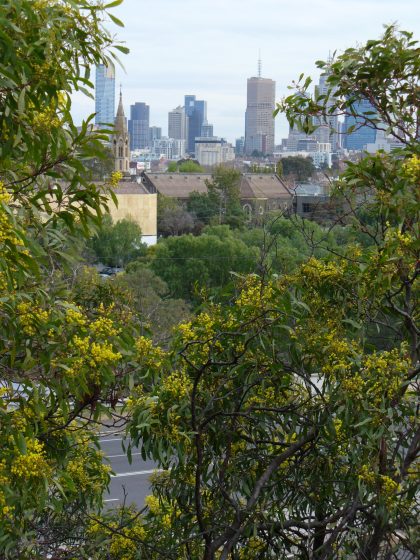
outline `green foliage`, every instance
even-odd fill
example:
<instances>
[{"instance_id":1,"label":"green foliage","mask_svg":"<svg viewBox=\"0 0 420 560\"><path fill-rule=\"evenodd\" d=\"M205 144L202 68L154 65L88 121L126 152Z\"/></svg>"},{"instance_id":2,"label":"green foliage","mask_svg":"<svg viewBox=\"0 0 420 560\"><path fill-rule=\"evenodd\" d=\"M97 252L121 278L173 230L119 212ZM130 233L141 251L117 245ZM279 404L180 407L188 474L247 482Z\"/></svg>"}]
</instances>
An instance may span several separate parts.
<instances>
[{"instance_id":1,"label":"green foliage","mask_svg":"<svg viewBox=\"0 0 420 560\"><path fill-rule=\"evenodd\" d=\"M171 162L169 163L167 171L170 172L193 173L200 173L204 172L204 168L195 160L182 160L178 162Z\"/></svg>"},{"instance_id":2,"label":"green foliage","mask_svg":"<svg viewBox=\"0 0 420 560\"><path fill-rule=\"evenodd\" d=\"M91 239L89 245L93 252L97 261L107 266L116 267L123 267L131 261L146 254L146 245L141 242L141 227L135 222L128 219L123 219L114 224L110 216L107 216L104 220L96 235Z\"/></svg>"},{"instance_id":3,"label":"green foliage","mask_svg":"<svg viewBox=\"0 0 420 560\"><path fill-rule=\"evenodd\" d=\"M170 557L211 560L299 558L363 560L402 554L404 548L416 551L418 518L418 467L415 462L419 452L418 395L419 370L418 315L420 238L419 203L420 162L417 139L410 135L410 103L414 47L409 34L390 32L380 41L349 51L334 63L337 80L329 85L345 88L361 68L348 62L372 52L369 72L358 76L360 86L381 98L382 87L402 94L389 116L392 129L404 128L403 114L408 111L404 149L398 154L368 156L358 164L349 164L335 191L347 201L349 224L337 235L307 222L277 219L268 231L239 232L250 247L259 242L269 250L270 235L309 244L310 257L286 275L272 275L262 266L258 274L235 275L234 285L214 298L209 293L195 318L178 326L171 348L156 357L141 385L135 387L128 401L130 443L164 470L153 477L153 494L146 499L146 508L128 524L142 535L125 533L120 549L132 538L138 545L125 557L115 546L115 535L102 525L95 526L97 560L109 549L115 560L143 555L157 560ZM159 275L182 260L174 277L181 288L181 274L213 284L213 267L208 271L199 259L213 250L220 259L226 237L237 255L243 240L226 228L209 227L198 239L191 236L169 239L155 247L153 268L160 267ZM282 102L291 123L301 118L312 122L313 112L298 96ZM145 361L158 352L146 340L137 346ZM386 348L371 337L374 328ZM384 60L389 79L384 80Z\"/></svg>"},{"instance_id":4,"label":"green foliage","mask_svg":"<svg viewBox=\"0 0 420 560\"><path fill-rule=\"evenodd\" d=\"M183 299L175 299L168 297L169 289L165 282L150 269L139 263L133 262L128 265L126 272L109 281L108 283L128 292L132 311L137 313L142 327L141 334L151 333L154 341L165 345L171 337L173 328L180 323L189 319L191 314L188 304Z\"/></svg>"},{"instance_id":5,"label":"green foliage","mask_svg":"<svg viewBox=\"0 0 420 560\"><path fill-rule=\"evenodd\" d=\"M150 251L151 255L150 267L168 286L172 297L196 301L199 296L197 292L202 289L222 287L230 281L232 270L241 273L252 272L255 268L259 252L256 247L248 247L234 235L227 226L223 226L223 236L210 230L197 237L190 235L169 238L162 240Z\"/></svg>"},{"instance_id":6,"label":"green foliage","mask_svg":"<svg viewBox=\"0 0 420 560\"><path fill-rule=\"evenodd\" d=\"M307 180L311 177L315 170L315 168L311 158L307 157L297 156L291 156L282 158L281 162L282 166L282 171L284 176L293 176L296 180L301 181Z\"/></svg>"},{"instance_id":7,"label":"green foliage","mask_svg":"<svg viewBox=\"0 0 420 560\"><path fill-rule=\"evenodd\" d=\"M175 199L158 194L157 209L157 215L158 235L161 236L179 235L187 233L193 230L195 225L193 216Z\"/></svg>"}]
</instances>

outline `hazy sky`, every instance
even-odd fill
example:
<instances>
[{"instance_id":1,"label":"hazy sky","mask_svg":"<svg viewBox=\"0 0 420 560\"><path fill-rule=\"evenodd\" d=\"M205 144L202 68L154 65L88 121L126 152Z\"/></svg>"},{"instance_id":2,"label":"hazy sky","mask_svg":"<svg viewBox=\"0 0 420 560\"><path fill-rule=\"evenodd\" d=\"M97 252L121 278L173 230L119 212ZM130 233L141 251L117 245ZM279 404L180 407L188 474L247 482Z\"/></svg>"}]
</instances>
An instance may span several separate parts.
<instances>
[{"instance_id":1,"label":"hazy sky","mask_svg":"<svg viewBox=\"0 0 420 560\"><path fill-rule=\"evenodd\" d=\"M167 112L183 102L184 94L194 94L208 102L208 121L214 125L214 133L231 141L244 134L244 115L246 104L246 79L257 74L258 53L261 49L262 76L276 80L276 100L288 93L287 86L302 72L318 77L314 61L327 58L329 51L339 51L377 37L382 33L383 24L397 22L401 28L414 32L416 40L420 40L420 0L126 0L112 12L124 22L126 28L117 30L118 36L130 49L130 55L122 56L125 69L117 68L117 83L122 83L125 112L129 115L129 105L139 100L150 104L150 125L162 126L163 135L167 134ZM74 116L78 120L95 110L92 102L77 95L74 100ZM276 141L287 135L288 127L283 116L276 118Z\"/></svg>"}]
</instances>

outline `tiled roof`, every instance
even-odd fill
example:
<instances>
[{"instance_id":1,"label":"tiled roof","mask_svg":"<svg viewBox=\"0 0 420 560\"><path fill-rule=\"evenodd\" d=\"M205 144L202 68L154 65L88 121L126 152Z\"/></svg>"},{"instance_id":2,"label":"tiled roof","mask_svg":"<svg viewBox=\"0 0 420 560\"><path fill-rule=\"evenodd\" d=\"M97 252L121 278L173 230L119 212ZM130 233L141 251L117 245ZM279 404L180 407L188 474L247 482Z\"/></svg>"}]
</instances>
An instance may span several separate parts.
<instances>
[{"instance_id":1,"label":"tiled roof","mask_svg":"<svg viewBox=\"0 0 420 560\"><path fill-rule=\"evenodd\" d=\"M193 192L207 193L206 180L210 182L212 178L211 174L201 173L172 173L146 173L146 177L154 186L159 193L170 197L185 199ZM282 180L276 174L243 174L241 178L240 188L241 198L246 199L259 198L257 199L291 198L291 194Z\"/></svg>"},{"instance_id":2,"label":"tiled roof","mask_svg":"<svg viewBox=\"0 0 420 560\"><path fill-rule=\"evenodd\" d=\"M282 180L276 174L245 174L242 176L241 189L241 195L245 198L257 198L270 199L285 198L289 199L292 195Z\"/></svg>"},{"instance_id":3,"label":"tiled roof","mask_svg":"<svg viewBox=\"0 0 420 560\"><path fill-rule=\"evenodd\" d=\"M188 198L189 194L193 192L206 193L207 189L205 182L206 180L211 181L211 174L201 173L196 174L192 173L184 174L186 173L145 173L147 178L155 187L158 193L171 197L180 198Z\"/></svg>"},{"instance_id":4,"label":"tiled roof","mask_svg":"<svg viewBox=\"0 0 420 560\"><path fill-rule=\"evenodd\" d=\"M136 182L127 181L123 181L118 183L118 184L114 189L115 195L122 194L150 194L147 190L143 185Z\"/></svg>"}]
</instances>

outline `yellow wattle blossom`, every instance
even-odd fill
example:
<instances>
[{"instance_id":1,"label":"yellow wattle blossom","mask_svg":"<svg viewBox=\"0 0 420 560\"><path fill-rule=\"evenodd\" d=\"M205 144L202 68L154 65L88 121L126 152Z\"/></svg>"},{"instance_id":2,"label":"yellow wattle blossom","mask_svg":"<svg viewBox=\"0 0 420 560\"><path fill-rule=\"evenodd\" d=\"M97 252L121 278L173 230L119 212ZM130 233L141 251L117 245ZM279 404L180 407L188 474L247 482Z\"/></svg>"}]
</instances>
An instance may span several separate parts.
<instances>
[{"instance_id":1,"label":"yellow wattle blossom","mask_svg":"<svg viewBox=\"0 0 420 560\"><path fill-rule=\"evenodd\" d=\"M91 356L90 365L93 366L112 363L113 362L119 361L122 357L121 353L117 352L114 352L113 348L111 344L107 342L100 343L92 342L90 350Z\"/></svg>"},{"instance_id":2,"label":"yellow wattle blossom","mask_svg":"<svg viewBox=\"0 0 420 560\"><path fill-rule=\"evenodd\" d=\"M31 336L35 335L37 325L39 325L47 322L49 318L49 313L46 311L30 302L19 302L17 306L18 318L20 323L22 327L23 332L28 335Z\"/></svg>"},{"instance_id":3,"label":"yellow wattle blossom","mask_svg":"<svg viewBox=\"0 0 420 560\"><path fill-rule=\"evenodd\" d=\"M26 454L18 453L14 459L10 470L13 475L21 479L31 479L42 478L49 475L51 471L51 468L46 458L45 450L43 444L37 440L28 440L26 443L27 450Z\"/></svg>"},{"instance_id":4,"label":"yellow wattle blossom","mask_svg":"<svg viewBox=\"0 0 420 560\"><path fill-rule=\"evenodd\" d=\"M420 158L418 155L414 154L404 162L402 168L404 173L406 177L415 182L419 183L420 187Z\"/></svg>"},{"instance_id":5,"label":"yellow wattle blossom","mask_svg":"<svg viewBox=\"0 0 420 560\"><path fill-rule=\"evenodd\" d=\"M181 399L187 396L191 393L193 385L192 382L185 371L181 370L177 370L179 371L174 371L170 374L164 377L162 384L162 390L170 394L172 398L177 399Z\"/></svg>"},{"instance_id":6,"label":"yellow wattle blossom","mask_svg":"<svg viewBox=\"0 0 420 560\"><path fill-rule=\"evenodd\" d=\"M113 188L118 187L119 182L120 182L123 177L123 174L119 171L115 171L111 174L110 183Z\"/></svg>"},{"instance_id":7,"label":"yellow wattle blossom","mask_svg":"<svg viewBox=\"0 0 420 560\"><path fill-rule=\"evenodd\" d=\"M69 325L82 327L86 325L87 324L87 320L81 309L76 307L77 308L70 308L66 309L66 321Z\"/></svg>"},{"instance_id":8,"label":"yellow wattle blossom","mask_svg":"<svg viewBox=\"0 0 420 560\"><path fill-rule=\"evenodd\" d=\"M122 330L115 328L113 321L107 317L100 317L94 321L90 323L89 327L92 333L98 336L108 337L115 336Z\"/></svg>"}]
</instances>

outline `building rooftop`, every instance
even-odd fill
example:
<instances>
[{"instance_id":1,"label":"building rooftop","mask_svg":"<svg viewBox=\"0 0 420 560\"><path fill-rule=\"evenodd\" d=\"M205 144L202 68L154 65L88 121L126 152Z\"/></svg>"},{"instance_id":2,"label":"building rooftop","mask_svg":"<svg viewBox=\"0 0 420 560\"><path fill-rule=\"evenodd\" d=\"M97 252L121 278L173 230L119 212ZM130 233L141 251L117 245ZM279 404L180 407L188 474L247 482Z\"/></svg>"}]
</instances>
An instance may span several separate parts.
<instances>
[{"instance_id":1,"label":"building rooftop","mask_svg":"<svg viewBox=\"0 0 420 560\"><path fill-rule=\"evenodd\" d=\"M209 173L145 173L146 180L154 186L158 193L171 197L186 199L192 192L207 193L207 188L206 181L211 181L213 176ZM241 198L250 199L256 198L261 199L289 198L293 196L283 181L276 174L243 174L241 178L240 189L240 194Z\"/></svg>"}]
</instances>

